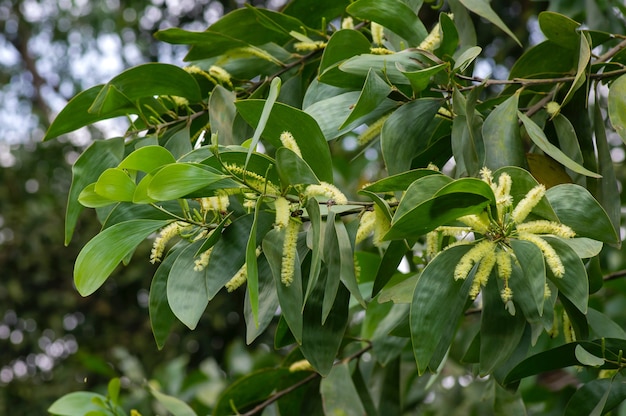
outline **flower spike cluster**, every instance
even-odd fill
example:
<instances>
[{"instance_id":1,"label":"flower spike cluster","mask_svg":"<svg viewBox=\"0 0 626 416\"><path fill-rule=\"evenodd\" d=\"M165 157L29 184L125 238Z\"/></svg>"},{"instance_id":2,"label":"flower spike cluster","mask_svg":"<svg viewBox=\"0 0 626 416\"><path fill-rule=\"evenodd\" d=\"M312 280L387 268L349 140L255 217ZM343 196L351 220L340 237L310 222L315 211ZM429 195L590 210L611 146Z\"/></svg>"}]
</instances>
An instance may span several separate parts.
<instances>
[{"instance_id":1,"label":"flower spike cluster","mask_svg":"<svg viewBox=\"0 0 626 416\"><path fill-rule=\"evenodd\" d=\"M512 266L517 260L510 244L511 239L528 241L540 249L546 264L555 277L562 278L565 274L565 268L561 259L556 251L543 236L550 235L566 239L573 238L576 234L569 226L554 221L544 220L525 221L532 211L543 198L546 191L545 186L540 184L534 187L513 207L513 199L511 195L512 179L508 173L501 173L496 182L491 171L484 167L480 172L480 178L492 188L496 201L496 212L488 212L456 218L466 226L441 226L426 235L426 253L431 259L440 251L443 239L447 237L456 241L447 245L446 249L457 244L473 244L465 239L472 234L476 240L472 247L459 261L454 270L454 280L466 279L474 269L472 285L469 294L472 299L476 298L494 270L497 276L504 281L504 287L500 294L502 301L507 304L513 297L513 290L508 286L512 273ZM549 297L549 288L546 284L546 292Z\"/></svg>"}]
</instances>

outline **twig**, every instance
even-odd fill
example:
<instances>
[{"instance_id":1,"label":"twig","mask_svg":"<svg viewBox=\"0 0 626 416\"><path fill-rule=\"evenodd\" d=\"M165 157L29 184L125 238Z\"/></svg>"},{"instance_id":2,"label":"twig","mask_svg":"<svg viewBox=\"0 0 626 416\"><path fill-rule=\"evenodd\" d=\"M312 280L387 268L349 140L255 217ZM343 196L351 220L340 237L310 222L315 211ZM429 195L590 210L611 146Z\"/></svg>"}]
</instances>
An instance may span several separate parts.
<instances>
[{"instance_id":1,"label":"twig","mask_svg":"<svg viewBox=\"0 0 626 416\"><path fill-rule=\"evenodd\" d=\"M626 270L620 270L615 272L607 274L608 275L603 276L603 281L609 281L617 279L622 277L626 277Z\"/></svg>"}]
</instances>

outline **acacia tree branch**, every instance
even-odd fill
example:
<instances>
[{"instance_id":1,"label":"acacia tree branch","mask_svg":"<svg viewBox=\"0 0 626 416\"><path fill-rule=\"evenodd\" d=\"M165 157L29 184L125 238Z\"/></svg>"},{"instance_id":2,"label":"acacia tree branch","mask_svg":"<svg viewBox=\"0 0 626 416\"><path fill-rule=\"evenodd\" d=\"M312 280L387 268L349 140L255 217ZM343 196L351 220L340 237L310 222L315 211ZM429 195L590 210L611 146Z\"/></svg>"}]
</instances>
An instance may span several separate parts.
<instances>
[{"instance_id":1,"label":"acacia tree branch","mask_svg":"<svg viewBox=\"0 0 626 416\"><path fill-rule=\"evenodd\" d=\"M603 276L603 281L608 281L615 280L619 278L626 277L626 270L618 270L620 271L613 272Z\"/></svg>"}]
</instances>

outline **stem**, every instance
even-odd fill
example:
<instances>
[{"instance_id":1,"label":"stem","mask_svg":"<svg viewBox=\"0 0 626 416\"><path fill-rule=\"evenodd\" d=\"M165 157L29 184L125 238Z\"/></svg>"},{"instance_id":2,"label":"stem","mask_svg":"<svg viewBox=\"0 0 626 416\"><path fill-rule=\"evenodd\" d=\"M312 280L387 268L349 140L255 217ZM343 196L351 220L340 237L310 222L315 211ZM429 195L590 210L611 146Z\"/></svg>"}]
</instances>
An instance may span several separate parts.
<instances>
[{"instance_id":1,"label":"stem","mask_svg":"<svg viewBox=\"0 0 626 416\"><path fill-rule=\"evenodd\" d=\"M603 281L608 281L615 280L622 277L626 277L626 270L620 270L603 276Z\"/></svg>"}]
</instances>

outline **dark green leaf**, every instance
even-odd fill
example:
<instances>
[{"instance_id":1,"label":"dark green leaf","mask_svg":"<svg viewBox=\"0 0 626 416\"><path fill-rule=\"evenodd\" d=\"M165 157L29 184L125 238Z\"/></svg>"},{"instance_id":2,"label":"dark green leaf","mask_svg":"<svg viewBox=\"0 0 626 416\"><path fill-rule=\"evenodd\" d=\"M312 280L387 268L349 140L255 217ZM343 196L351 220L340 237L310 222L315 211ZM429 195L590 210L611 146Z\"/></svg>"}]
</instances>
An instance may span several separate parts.
<instances>
[{"instance_id":1,"label":"dark green leaf","mask_svg":"<svg viewBox=\"0 0 626 416\"><path fill-rule=\"evenodd\" d=\"M325 414L330 415L360 416L365 414L365 410L350 374L350 370L347 362L333 366L327 376L322 379L320 385L320 392L322 399Z\"/></svg>"},{"instance_id":2,"label":"dark green leaf","mask_svg":"<svg viewBox=\"0 0 626 416\"><path fill-rule=\"evenodd\" d=\"M428 67L428 68L410 71L405 71L401 64L397 63L396 62L396 66L399 71L406 76L410 83L415 93L419 93L427 88L430 83L430 78L445 69L449 65L445 63Z\"/></svg>"},{"instance_id":3,"label":"dark green leaf","mask_svg":"<svg viewBox=\"0 0 626 416\"><path fill-rule=\"evenodd\" d=\"M371 43L361 32L349 29L345 29L333 33L324 51L319 69L320 76L319 77L320 82L340 87L361 90L365 79L365 75L358 76L344 72L339 69L339 65L348 58L362 54L366 54L370 52Z\"/></svg>"},{"instance_id":4,"label":"dark green leaf","mask_svg":"<svg viewBox=\"0 0 626 416\"><path fill-rule=\"evenodd\" d=\"M391 87L379 76L373 70L369 70L365 83L357 101L354 105L350 114L338 129L341 129L349 125L353 122L365 116L375 110L383 101L391 91Z\"/></svg>"},{"instance_id":5,"label":"dark green leaf","mask_svg":"<svg viewBox=\"0 0 626 416\"><path fill-rule=\"evenodd\" d=\"M545 264L541 250L534 244L526 241L511 239L510 244L517 260L513 265L514 273L509 280L509 284L513 292L513 300L515 304L519 304L526 318L530 321L539 321L544 311L546 275L546 271ZM516 273L517 269L522 272L520 274Z\"/></svg>"},{"instance_id":6,"label":"dark green leaf","mask_svg":"<svg viewBox=\"0 0 626 416\"><path fill-rule=\"evenodd\" d=\"M554 42L572 50L577 52L580 42L580 34L576 31L580 27L579 23L561 14L549 11L543 11L538 16L538 22L541 29L546 38Z\"/></svg>"},{"instance_id":7,"label":"dark green leaf","mask_svg":"<svg viewBox=\"0 0 626 416\"><path fill-rule=\"evenodd\" d=\"M78 291L83 296L88 296L97 290L125 257L134 251L137 246L152 233L166 225L170 221L164 220L131 220L117 224L106 229L97 235L86 244L80 252L76 260L74 272L74 281Z\"/></svg>"},{"instance_id":8,"label":"dark green leaf","mask_svg":"<svg viewBox=\"0 0 626 416\"><path fill-rule=\"evenodd\" d=\"M251 156L257 146L263 132L267 124L274 105L278 97L280 91L281 83L280 77L277 77L271 80L268 96L264 103L258 122L255 127L255 131L250 143L245 162L244 169L247 168Z\"/></svg>"},{"instance_id":9,"label":"dark green leaf","mask_svg":"<svg viewBox=\"0 0 626 416\"><path fill-rule=\"evenodd\" d=\"M154 275L151 283L149 295L149 312L151 327L158 349L162 349L170 333L171 327L175 321L176 317L171 310L167 297L167 280L173 264L180 252L179 250L172 249L159 266Z\"/></svg>"},{"instance_id":10,"label":"dark green leaf","mask_svg":"<svg viewBox=\"0 0 626 416\"><path fill-rule=\"evenodd\" d=\"M320 183L309 165L305 161L292 151L284 147L280 147L276 152L276 166L282 183L285 187L289 185L318 184Z\"/></svg>"},{"instance_id":11,"label":"dark green leaf","mask_svg":"<svg viewBox=\"0 0 626 416\"><path fill-rule=\"evenodd\" d=\"M409 248L405 240L398 240L394 241L391 241L384 254L377 270L373 288L372 291L372 297L376 296L385 286L389 282L405 254L409 249Z\"/></svg>"},{"instance_id":12,"label":"dark green leaf","mask_svg":"<svg viewBox=\"0 0 626 416\"><path fill-rule=\"evenodd\" d=\"M514 40L517 44L521 46L521 43L513 33L493 10L487 0L459 0L466 8L484 18L492 23L498 27L502 30Z\"/></svg>"},{"instance_id":13,"label":"dark green leaf","mask_svg":"<svg viewBox=\"0 0 626 416\"><path fill-rule=\"evenodd\" d=\"M289 2L282 11L284 14L298 18L306 25L313 28L318 28L324 22L329 22L342 14L349 2L348 0L319 0L313 3L305 2Z\"/></svg>"},{"instance_id":14,"label":"dark green leaf","mask_svg":"<svg viewBox=\"0 0 626 416\"><path fill-rule=\"evenodd\" d=\"M500 104L488 115L483 124L482 131L485 153L485 166L493 170L497 169L504 166L516 166L523 167L526 165L525 156L516 114L517 114L519 95L516 93Z\"/></svg>"},{"instance_id":15,"label":"dark green leaf","mask_svg":"<svg viewBox=\"0 0 626 416\"><path fill-rule=\"evenodd\" d=\"M626 143L626 75L623 75L613 81L609 89L608 106L609 117L612 125L615 130L621 137L622 141Z\"/></svg>"},{"instance_id":16,"label":"dark green leaf","mask_svg":"<svg viewBox=\"0 0 626 416\"><path fill-rule=\"evenodd\" d=\"M417 46L427 36L427 32L424 26L418 17L405 3L392 0L358 0L347 7L346 11L352 15L361 19L374 21L378 23L392 31L408 41L410 45L406 46Z\"/></svg>"},{"instance_id":17,"label":"dark green leaf","mask_svg":"<svg viewBox=\"0 0 626 416\"><path fill-rule=\"evenodd\" d=\"M415 181L429 175L441 175L441 172L428 169L415 169L393 175L379 180L363 188L365 190L372 192L381 193L395 191L405 191Z\"/></svg>"},{"instance_id":18,"label":"dark green leaf","mask_svg":"<svg viewBox=\"0 0 626 416\"><path fill-rule=\"evenodd\" d=\"M626 385L622 377L615 379L606 378L588 381L584 384L573 394L568 403L564 414L567 416L598 416L610 411L622 403L626 398Z\"/></svg>"},{"instance_id":19,"label":"dark green leaf","mask_svg":"<svg viewBox=\"0 0 626 416\"><path fill-rule=\"evenodd\" d=\"M560 239L546 236L544 239L554 248L561 260L565 269L563 277L559 278L553 277L551 272L547 275L552 278L552 282L556 285L559 290L559 296L563 295L568 298L579 311L585 314L587 309L589 290L587 274L582 261L570 247Z\"/></svg>"},{"instance_id":20,"label":"dark green leaf","mask_svg":"<svg viewBox=\"0 0 626 416\"><path fill-rule=\"evenodd\" d=\"M259 296L258 326L254 324L254 319L252 315L251 304L248 292L246 294L246 299L244 305L244 315L246 322L246 343L251 344L260 334L264 332L273 319L279 306L276 288L272 275L271 270L265 256L260 256L258 260L258 274Z\"/></svg>"},{"instance_id":21,"label":"dark green leaf","mask_svg":"<svg viewBox=\"0 0 626 416\"><path fill-rule=\"evenodd\" d=\"M350 237L346 228L346 225L340 220L336 220L334 229L336 233L341 265L340 272L340 277L343 284L350 292L354 299L359 302L362 307L366 307L365 302L359 288L355 271L355 262L353 246L354 241Z\"/></svg>"},{"instance_id":22,"label":"dark green leaf","mask_svg":"<svg viewBox=\"0 0 626 416\"><path fill-rule=\"evenodd\" d=\"M335 300L340 284L341 267L342 267L338 240L335 228L336 223L335 218L335 212L329 208L325 224L323 248L323 259L326 269L326 281L322 306L321 323L324 324L334 304Z\"/></svg>"},{"instance_id":23,"label":"dark green leaf","mask_svg":"<svg viewBox=\"0 0 626 416\"><path fill-rule=\"evenodd\" d=\"M259 198L256 204L253 215L253 221L250 230L247 243L245 249L245 262L243 267L246 267L247 279L247 293L250 304L252 314L255 327L259 327L258 313L259 315L259 281L257 257L256 251L258 246L257 239L258 216L259 212L262 212L261 207L263 199Z\"/></svg>"}]
</instances>

